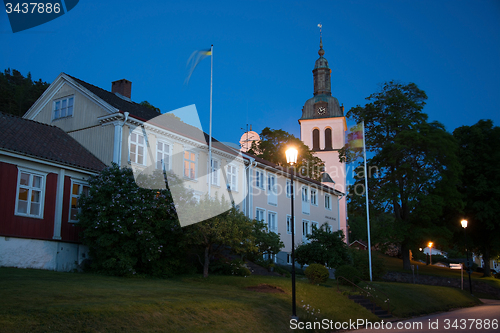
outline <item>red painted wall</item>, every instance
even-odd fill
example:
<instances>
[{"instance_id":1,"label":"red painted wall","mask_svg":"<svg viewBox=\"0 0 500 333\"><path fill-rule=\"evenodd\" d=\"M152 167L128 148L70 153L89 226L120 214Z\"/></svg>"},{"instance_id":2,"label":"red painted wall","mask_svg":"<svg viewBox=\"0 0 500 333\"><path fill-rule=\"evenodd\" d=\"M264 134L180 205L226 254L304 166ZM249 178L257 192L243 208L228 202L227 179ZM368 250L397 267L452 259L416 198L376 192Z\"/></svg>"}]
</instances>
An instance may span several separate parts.
<instances>
[{"instance_id":1,"label":"red painted wall","mask_svg":"<svg viewBox=\"0 0 500 333\"><path fill-rule=\"evenodd\" d=\"M0 235L6 236L41 239L52 239L53 235L57 181L57 174L49 173L46 178L44 198L44 208L43 219L18 216L15 215L15 208L18 172L18 166L0 161Z\"/></svg>"}]
</instances>

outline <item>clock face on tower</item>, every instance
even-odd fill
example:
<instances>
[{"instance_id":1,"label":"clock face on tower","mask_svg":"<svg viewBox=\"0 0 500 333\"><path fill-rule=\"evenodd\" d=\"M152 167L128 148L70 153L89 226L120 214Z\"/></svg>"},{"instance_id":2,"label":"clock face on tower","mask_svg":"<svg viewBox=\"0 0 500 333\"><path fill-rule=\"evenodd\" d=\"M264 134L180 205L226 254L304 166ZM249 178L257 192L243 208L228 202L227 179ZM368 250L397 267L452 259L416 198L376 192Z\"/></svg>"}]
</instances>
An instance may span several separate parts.
<instances>
[{"instance_id":1,"label":"clock face on tower","mask_svg":"<svg viewBox=\"0 0 500 333\"><path fill-rule=\"evenodd\" d=\"M326 112L326 107L324 106L321 106L317 107L317 114L322 115L324 115Z\"/></svg>"}]
</instances>

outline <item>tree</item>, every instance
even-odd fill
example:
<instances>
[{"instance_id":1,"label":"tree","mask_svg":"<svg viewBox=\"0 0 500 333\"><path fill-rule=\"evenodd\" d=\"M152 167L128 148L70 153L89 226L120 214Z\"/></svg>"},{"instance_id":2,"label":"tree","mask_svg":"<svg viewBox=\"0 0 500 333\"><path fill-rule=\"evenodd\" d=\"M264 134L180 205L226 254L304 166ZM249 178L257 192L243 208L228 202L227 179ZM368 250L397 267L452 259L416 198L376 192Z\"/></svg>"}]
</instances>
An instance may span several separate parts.
<instances>
[{"instance_id":1,"label":"tree","mask_svg":"<svg viewBox=\"0 0 500 333\"><path fill-rule=\"evenodd\" d=\"M366 99L372 101L364 106L353 107L346 116L358 122L364 121L366 147L373 157L367 160L367 164L378 167L378 175L370 179L370 197L385 207L386 211L393 214L398 230L404 269L410 269L409 250L428 237L451 233L440 221L444 206L459 211L463 206L457 187L460 171L460 165L456 155L458 147L452 135L445 131L444 126L437 122L427 122L427 115L422 112L427 97L424 91L420 90L415 83L403 84L392 81L383 84L380 91L371 95ZM356 182L361 184L361 179Z\"/></svg>"},{"instance_id":2,"label":"tree","mask_svg":"<svg viewBox=\"0 0 500 333\"><path fill-rule=\"evenodd\" d=\"M347 247L344 241L344 235L342 229L333 233L326 230L326 223L320 228L313 228L311 233L307 238L311 241L297 247L295 251L295 260L301 265L316 263L318 264L325 265L331 268L336 268L344 264L349 263L350 260Z\"/></svg>"},{"instance_id":3,"label":"tree","mask_svg":"<svg viewBox=\"0 0 500 333\"><path fill-rule=\"evenodd\" d=\"M0 111L22 117L26 112L36 101L43 93L48 88L49 84L40 79L37 81L32 81L31 74L29 71L25 78L18 70L8 68L2 73L0 73Z\"/></svg>"},{"instance_id":4,"label":"tree","mask_svg":"<svg viewBox=\"0 0 500 333\"><path fill-rule=\"evenodd\" d=\"M158 108L154 106L147 101L146 100L139 103L139 104L143 106L147 107L153 110L159 114L161 114L161 110Z\"/></svg>"},{"instance_id":5,"label":"tree","mask_svg":"<svg viewBox=\"0 0 500 333\"><path fill-rule=\"evenodd\" d=\"M91 269L108 274L122 276L126 275L141 274L162 277L169 277L182 272L186 269L185 260L185 244L182 230L178 221L173 201L169 190L153 190L138 186L150 181L149 177L160 177L162 181L164 175L160 172L146 178L138 177L136 182L131 168L120 168L114 164L97 175L89 178L90 188L88 194L81 197L79 203L81 210L79 217L79 225L83 230L81 234L82 243L89 247L89 251L92 262ZM188 204L193 200L191 193L186 192L184 204ZM171 175L168 180L172 182L175 176Z\"/></svg>"},{"instance_id":6,"label":"tree","mask_svg":"<svg viewBox=\"0 0 500 333\"><path fill-rule=\"evenodd\" d=\"M299 174L316 180L320 180L324 163L320 158L315 156L313 151L299 139L283 130L274 130L267 127L262 130L260 137L261 141L253 142L251 148L248 152L259 157L278 165L284 167L288 166L285 153L289 146L294 146L298 151L298 159L295 167Z\"/></svg>"},{"instance_id":7,"label":"tree","mask_svg":"<svg viewBox=\"0 0 500 333\"><path fill-rule=\"evenodd\" d=\"M253 227L253 221L246 217L243 213L233 206L223 197L221 199L211 198L206 195L201 201L192 208L198 212L205 210L210 211L222 211L226 210L225 212L202 222L191 225L184 228L188 244L196 247L202 253L203 259L199 256L199 260L203 267L203 276L208 278L209 267L211 260L222 253L223 251L228 250L236 254L242 254L257 251L254 243L255 237L252 233Z\"/></svg>"},{"instance_id":8,"label":"tree","mask_svg":"<svg viewBox=\"0 0 500 333\"><path fill-rule=\"evenodd\" d=\"M474 250L483 256L484 266L484 276L490 276L490 259L500 255L500 181L499 169L500 163L500 127L494 126L492 120L481 120L473 126L463 126L456 129L453 134L459 144L458 156L463 168L460 191L463 195L465 206L463 217L468 220L467 235L468 240L472 241ZM458 227L459 218L455 222ZM463 230L460 230L460 235L463 235Z\"/></svg>"},{"instance_id":9,"label":"tree","mask_svg":"<svg viewBox=\"0 0 500 333\"><path fill-rule=\"evenodd\" d=\"M256 247L256 251L248 253L249 259L253 261L260 259L262 259L264 255L274 255L278 254L280 250L284 247L284 243L280 240L280 235L274 232L270 232L264 222L260 221L254 220L253 230L254 242Z\"/></svg>"}]
</instances>

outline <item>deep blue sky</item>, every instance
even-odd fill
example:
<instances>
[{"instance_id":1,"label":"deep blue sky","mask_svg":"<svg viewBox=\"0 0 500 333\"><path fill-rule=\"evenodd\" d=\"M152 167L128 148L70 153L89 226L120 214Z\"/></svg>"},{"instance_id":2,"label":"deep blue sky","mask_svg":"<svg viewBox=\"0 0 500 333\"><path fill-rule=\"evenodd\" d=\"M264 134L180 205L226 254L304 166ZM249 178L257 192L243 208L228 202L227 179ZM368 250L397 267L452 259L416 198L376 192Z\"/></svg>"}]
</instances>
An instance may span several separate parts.
<instances>
[{"instance_id":1,"label":"deep blue sky","mask_svg":"<svg viewBox=\"0 0 500 333\"><path fill-rule=\"evenodd\" d=\"M38 27L13 35L5 11L0 11L0 69L12 68L51 83L61 71L108 90L112 81L124 78L132 81L132 99L137 102L147 100L165 112L191 104L196 104L204 130L208 132L210 61L206 58L196 69L188 87L183 83L187 73L186 63L193 50L214 47L214 136L221 141L238 142L248 122L258 133L265 127L280 128L299 136L298 120L304 103L313 93L312 71L319 46L319 31L317 24L322 22L324 50L332 71L332 93L347 109L365 102L365 98L378 89L380 83L391 80L416 83L429 97L425 110L431 120L439 120L451 131L462 125L471 125L482 119L490 118L500 126L500 0L462 1L458 0L312 1L125 1L82 1L74 9L61 17Z\"/></svg>"}]
</instances>

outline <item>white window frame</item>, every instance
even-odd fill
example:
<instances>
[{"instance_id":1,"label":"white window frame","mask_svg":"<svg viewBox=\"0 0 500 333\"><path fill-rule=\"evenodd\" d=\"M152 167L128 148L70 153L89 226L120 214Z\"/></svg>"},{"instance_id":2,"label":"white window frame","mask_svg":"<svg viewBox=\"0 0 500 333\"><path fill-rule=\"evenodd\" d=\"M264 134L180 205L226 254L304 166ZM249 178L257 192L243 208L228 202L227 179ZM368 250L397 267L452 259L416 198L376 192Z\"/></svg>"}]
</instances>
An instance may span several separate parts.
<instances>
[{"instance_id":1,"label":"white window frame","mask_svg":"<svg viewBox=\"0 0 500 333\"><path fill-rule=\"evenodd\" d=\"M307 239L307 237L310 233L310 221L305 219L303 219L302 222L302 235L303 241L306 241Z\"/></svg>"},{"instance_id":2,"label":"white window frame","mask_svg":"<svg viewBox=\"0 0 500 333\"><path fill-rule=\"evenodd\" d=\"M90 188L88 183L86 182L71 179L70 196L69 207L69 211L68 222L72 223L76 223L80 220L75 220L71 219L72 201L73 197L77 199L77 204L78 206L78 201L80 197L83 192L83 188L86 187ZM73 186L76 184L81 186L78 194L77 195L73 194ZM80 208L78 208L79 213L80 212Z\"/></svg>"},{"instance_id":3,"label":"white window frame","mask_svg":"<svg viewBox=\"0 0 500 333\"><path fill-rule=\"evenodd\" d=\"M146 164L147 150L146 139L143 133L136 131L132 131L129 136L129 158L130 162L139 165L145 166ZM143 152L142 155L143 159L142 163L139 163L139 155L140 157L139 151L141 147ZM132 145L136 146L135 156L134 160L132 160ZM132 139L134 134L136 136L136 140L134 142ZM140 143L139 137L142 137L142 143Z\"/></svg>"},{"instance_id":4,"label":"white window frame","mask_svg":"<svg viewBox=\"0 0 500 333\"><path fill-rule=\"evenodd\" d=\"M313 189L313 187L310 192L311 192L311 204L315 206L318 206L318 193L317 189Z\"/></svg>"},{"instance_id":5,"label":"white window frame","mask_svg":"<svg viewBox=\"0 0 500 333\"><path fill-rule=\"evenodd\" d=\"M226 165L227 185L227 186L229 190L237 192L238 190L238 167L231 163L227 165Z\"/></svg>"},{"instance_id":6,"label":"white window frame","mask_svg":"<svg viewBox=\"0 0 500 333\"><path fill-rule=\"evenodd\" d=\"M325 194L325 209L330 210L332 210L332 204L331 206L332 200L331 195L327 194Z\"/></svg>"},{"instance_id":7,"label":"white window frame","mask_svg":"<svg viewBox=\"0 0 500 333\"><path fill-rule=\"evenodd\" d=\"M46 190L46 179L47 173L45 173L25 168L18 167L18 175L16 189L15 211L14 215L35 218L43 219L44 211L44 202ZM31 214L31 199L33 190L40 191L40 207L38 215ZM27 202L27 213L22 213L18 212L19 204L19 194L21 189L28 189ZM41 177L41 183L39 188L33 187L33 176ZM28 185L21 185L21 174L23 173L28 174Z\"/></svg>"},{"instance_id":8,"label":"white window frame","mask_svg":"<svg viewBox=\"0 0 500 333\"><path fill-rule=\"evenodd\" d=\"M286 228L287 234L290 234L291 236L291 226L292 226L290 222L291 222L291 215L287 215L286 218ZM295 215L294 218L293 222L294 230L294 236L296 233L296 229L297 231L295 224Z\"/></svg>"},{"instance_id":9,"label":"white window frame","mask_svg":"<svg viewBox=\"0 0 500 333\"><path fill-rule=\"evenodd\" d=\"M197 177L198 155L197 153L191 150L188 149L183 151L183 177L192 181L196 181ZM192 163L194 166L194 175L191 175L191 172L188 171L188 176L186 176L186 162L188 162L188 167L190 171ZM191 153L194 157L194 160L191 159ZM186 158L186 153L190 154L187 156L190 158Z\"/></svg>"},{"instance_id":10,"label":"white window frame","mask_svg":"<svg viewBox=\"0 0 500 333\"><path fill-rule=\"evenodd\" d=\"M255 185L257 188L264 189L264 171L260 170L256 170L255 173Z\"/></svg>"},{"instance_id":11,"label":"white window frame","mask_svg":"<svg viewBox=\"0 0 500 333\"><path fill-rule=\"evenodd\" d=\"M308 188L307 186L303 186L301 189L302 198L302 202L304 203L308 203L309 201Z\"/></svg>"},{"instance_id":12,"label":"white window frame","mask_svg":"<svg viewBox=\"0 0 500 333\"><path fill-rule=\"evenodd\" d=\"M74 113L75 97L75 95L71 95L69 96L65 96L65 97L54 100L53 99L52 114L52 121L54 121L60 119L68 118L73 117ZM63 110L62 106L63 102L66 102L66 107L64 108L65 112L65 116L62 116L61 114ZM56 110L56 104L57 106L59 102L59 104L60 108ZM56 118L56 111L59 111L59 114ZM69 103L71 99L72 100L72 104L70 107ZM69 115L68 112L72 112Z\"/></svg>"},{"instance_id":13,"label":"white window frame","mask_svg":"<svg viewBox=\"0 0 500 333\"><path fill-rule=\"evenodd\" d=\"M277 198L277 176L273 173L267 173L267 184L266 189L268 201L268 204L275 206L277 206L278 201Z\"/></svg>"},{"instance_id":14,"label":"white window frame","mask_svg":"<svg viewBox=\"0 0 500 333\"><path fill-rule=\"evenodd\" d=\"M277 212L272 211L268 211L268 231L278 233L278 216ZM273 217L275 218L272 218ZM273 220L275 221L272 221ZM272 225L273 224L275 225Z\"/></svg>"},{"instance_id":15,"label":"white window frame","mask_svg":"<svg viewBox=\"0 0 500 333\"><path fill-rule=\"evenodd\" d=\"M287 253L287 263L288 265L292 265L292 255L291 253Z\"/></svg>"},{"instance_id":16,"label":"white window frame","mask_svg":"<svg viewBox=\"0 0 500 333\"><path fill-rule=\"evenodd\" d=\"M172 166L172 153L173 145L169 142L161 139L157 139L156 148L156 169L162 169L162 170L167 171L171 170ZM165 164L164 159L165 161L165 157L167 157L168 162L169 163ZM162 148L160 151L159 146L160 142L162 144ZM164 148L165 148L165 146L169 147L167 153ZM161 158L159 158L160 153L161 154ZM159 167L159 162L161 166L160 168Z\"/></svg>"},{"instance_id":17,"label":"white window frame","mask_svg":"<svg viewBox=\"0 0 500 333\"><path fill-rule=\"evenodd\" d=\"M211 185L218 186L220 187L220 173L221 161L218 159L212 158L211 163L210 178L211 176Z\"/></svg>"},{"instance_id":18,"label":"white window frame","mask_svg":"<svg viewBox=\"0 0 500 333\"><path fill-rule=\"evenodd\" d=\"M314 227L316 227L314 228L319 229L319 223L314 221L311 221L311 225L310 230L311 228L311 234L313 229Z\"/></svg>"},{"instance_id":19,"label":"white window frame","mask_svg":"<svg viewBox=\"0 0 500 333\"><path fill-rule=\"evenodd\" d=\"M266 223L266 210L262 208L257 207L256 210L255 219L258 221L262 221L265 225ZM262 218L260 220L258 214L260 213L262 214Z\"/></svg>"}]
</instances>

